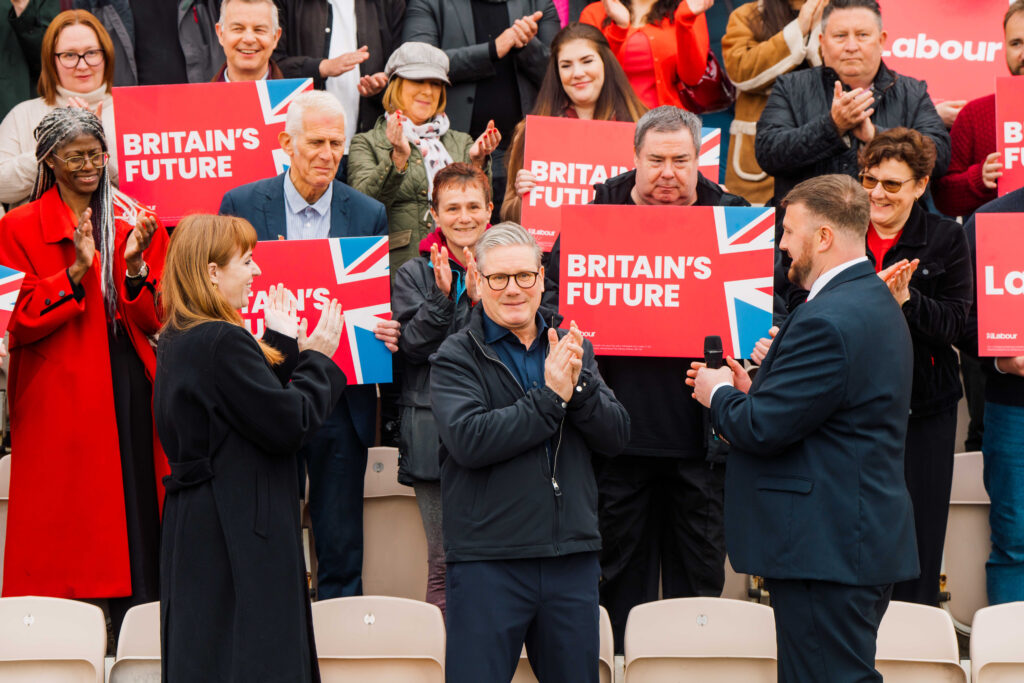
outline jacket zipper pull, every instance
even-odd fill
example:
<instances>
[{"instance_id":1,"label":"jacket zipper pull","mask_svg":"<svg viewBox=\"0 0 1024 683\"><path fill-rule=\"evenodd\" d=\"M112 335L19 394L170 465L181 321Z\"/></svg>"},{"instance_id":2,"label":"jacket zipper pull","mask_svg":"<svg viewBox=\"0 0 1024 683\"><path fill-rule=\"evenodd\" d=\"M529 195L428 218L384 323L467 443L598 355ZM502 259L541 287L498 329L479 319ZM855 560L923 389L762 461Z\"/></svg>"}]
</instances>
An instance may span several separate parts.
<instances>
[{"instance_id":1,"label":"jacket zipper pull","mask_svg":"<svg viewBox=\"0 0 1024 683\"><path fill-rule=\"evenodd\" d=\"M554 493L556 497L560 497L562 494L561 490L556 478L552 475L551 482L553 487Z\"/></svg>"}]
</instances>

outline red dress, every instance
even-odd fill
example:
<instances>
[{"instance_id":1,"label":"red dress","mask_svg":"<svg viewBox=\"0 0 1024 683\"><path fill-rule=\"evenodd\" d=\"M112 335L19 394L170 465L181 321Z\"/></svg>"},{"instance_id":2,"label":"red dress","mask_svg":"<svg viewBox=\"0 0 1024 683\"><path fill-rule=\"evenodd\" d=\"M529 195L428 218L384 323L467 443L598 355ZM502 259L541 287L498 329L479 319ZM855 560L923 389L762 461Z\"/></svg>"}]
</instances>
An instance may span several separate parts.
<instances>
[{"instance_id":1,"label":"red dress","mask_svg":"<svg viewBox=\"0 0 1024 683\"><path fill-rule=\"evenodd\" d=\"M14 209L0 220L0 263L27 273L10 324L10 370L9 381L12 445L12 463L3 585L3 596L32 594L67 598L128 596L132 593L124 492L112 383L108 327L101 288L99 253L81 283L85 296L76 299L66 269L75 262L73 215L54 186L38 200ZM127 239L144 207L115 192L115 282L118 289L117 314L151 381L155 371L155 354L150 340L161 327L156 298L168 241L166 230L160 225L143 257L150 270L140 293L130 302L126 293L124 252ZM154 437L153 456L158 500L163 498L162 476L168 472L167 460Z\"/></svg>"}]
</instances>

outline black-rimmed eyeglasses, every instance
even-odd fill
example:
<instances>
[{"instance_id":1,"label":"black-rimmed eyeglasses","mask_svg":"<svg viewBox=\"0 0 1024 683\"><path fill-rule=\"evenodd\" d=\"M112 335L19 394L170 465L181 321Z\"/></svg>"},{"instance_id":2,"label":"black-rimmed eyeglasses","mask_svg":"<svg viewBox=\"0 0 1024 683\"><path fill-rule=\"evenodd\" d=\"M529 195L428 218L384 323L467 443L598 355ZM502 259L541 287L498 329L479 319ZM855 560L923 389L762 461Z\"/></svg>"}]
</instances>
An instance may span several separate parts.
<instances>
[{"instance_id":1,"label":"black-rimmed eyeglasses","mask_svg":"<svg viewBox=\"0 0 1024 683\"><path fill-rule=\"evenodd\" d=\"M109 158L109 154L102 152L89 155L76 155L65 158L61 158L55 154L51 155L64 163L69 171L75 172L84 169L87 158L94 168L99 169L106 167Z\"/></svg>"},{"instance_id":2,"label":"black-rimmed eyeglasses","mask_svg":"<svg viewBox=\"0 0 1024 683\"><path fill-rule=\"evenodd\" d=\"M87 65L93 67L101 65L104 61L105 56L103 50L95 49L80 53L72 52L72 51L57 53L56 56L61 65L68 69L72 69L76 68L81 60L84 60Z\"/></svg>"},{"instance_id":3,"label":"black-rimmed eyeglasses","mask_svg":"<svg viewBox=\"0 0 1024 683\"><path fill-rule=\"evenodd\" d=\"M507 288L510 279L514 278L518 287L522 289L529 289L535 285L539 272L533 272L527 271L513 274L498 273L489 275L482 275L487 280L489 288L495 291L501 291Z\"/></svg>"}]
</instances>

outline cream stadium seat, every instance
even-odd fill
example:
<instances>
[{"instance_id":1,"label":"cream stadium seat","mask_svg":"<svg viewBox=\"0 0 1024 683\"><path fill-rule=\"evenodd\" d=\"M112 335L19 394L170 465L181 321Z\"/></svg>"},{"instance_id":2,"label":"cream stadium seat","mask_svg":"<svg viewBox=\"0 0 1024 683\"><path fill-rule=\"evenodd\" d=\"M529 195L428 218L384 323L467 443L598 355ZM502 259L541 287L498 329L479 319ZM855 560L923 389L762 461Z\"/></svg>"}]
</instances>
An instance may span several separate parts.
<instances>
[{"instance_id":1,"label":"cream stadium seat","mask_svg":"<svg viewBox=\"0 0 1024 683\"><path fill-rule=\"evenodd\" d=\"M116 659L109 674L108 683L141 683L160 680L161 672L160 617L160 603L156 601L133 607L126 614L122 624L118 641Z\"/></svg>"},{"instance_id":2,"label":"cream stadium seat","mask_svg":"<svg viewBox=\"0 0 1024 683\"><path fill-rule=\"evenodd\" d=\"M970 646L970 652L972 672L971 679L972 683L1019 683L1024 680L1024 601L986 607L979 610L974 616Z\"/></svg>"},{"instance_id":3,"label":"cream stadium seat","mask_svg":"<svg viewBox=\"0 0 1024 683\"><path fill-rule=\"evenodd\" d=\"M425 602L386 596L360 596L317 601L311 608L322 682L327 683L357 681L364 683L444 683L445 632L443 619L439 608Z\"/></svg>"},{"instance_id":4,"label":"cream stadium seat","mask_svg":"<svg viewBox=\"0 0 1024 683\"><path fill-rule=\"evenodd\" d=\"M625 659L625 683L666 683L687 680L709 683L742 681L746 683L774 683L777 679L777 656L773 610L769 607L749 602L719 598L683 598L641 604L632 609L627 621L624 639Z\"/></svg>"},{"instance_id":5,"label":"cream stadium seat","mask_svg":"<svg viewBox=\"0 0 1024 683\"><path fill-rule=\"evenodd\" d=\"M84 602L46 597L0 597L0 683L29 682L36 683L103 683L104 671L104 658L107 639L104 615L100 608Z\"/></svg>"},{"instance_id":6,"label":"cream stadium seat","mask_svg":"<svg viewBox=\"0 0 1024 683\"><path fill-rule=\"evenodd\" d=\"M6 535L7 507L8 507L10 478L11 458L10 454L0 457L0 594L2 594L4 558L4 547Z\"/></svg>"},{"instance_id":7,"label":"cream stadium seat","mask_svg":"<svg viewBox=\"0 0 1024 683\"><path fill-rule=\"evenodd\" d=\"M599 606L599 630L600 638L598 667L600 683L614 683L614 649L613 635L609 616L604 606ZM520 661L511 683L537 683L537 679L530 666L524 646L520 657Z\"/></svg>"},{"instance_id":8,"label":"cream stadium seat","mask_svg":"<svg viewBox=\"0 0 1024 683\"><path fill-rule=\"evenodd\" d=\"M942 605L951 615L958 630L969 635L974 612L988 604L986 586L985 564L991 551L989 519L990 502L983 483L983 461L981 451L955 454L953 478L943 560L946 579L945 589L951 599Z\"/></svg>"},{"instance_id":9,"label":"cream stadium seat","mask_svg":"<svg viewBox=\"0 0 1024 683\"><path fill-rule=\"evenodd\" d=\"M364 485L364 558L362 575L364 595L383 595L421 600L425 600L428 568L426 537L413 488L398 484L398 452L396 448L378 447L369 449Z\"/></svg>"},{"instance_id":10,"label":"cream stadium seat","mask_svg":"<svg viewBox=\"0 0 1024 683\"><path fill-rule=\"evenodd\" d=\"M876 667L887 683L916 683L920 681L935 683L967 683L966 674L959 664L959 653L956 635L951 616L940 608L896 601L892 601L880 625L877 638Z\"/></svg>"},{"instance_id":11,"label":"cream stadium seat","mask_svg":"<svg viewBox=\"0 0 1024 683\"><path fill-rule=\"evenodd\" d=\"M751 577L746 574L739 574L734 570L727 556L725 566L725 580L722 592L720 597L741 600L750 600L750 589Z\"/></svg>"}]
</instances>

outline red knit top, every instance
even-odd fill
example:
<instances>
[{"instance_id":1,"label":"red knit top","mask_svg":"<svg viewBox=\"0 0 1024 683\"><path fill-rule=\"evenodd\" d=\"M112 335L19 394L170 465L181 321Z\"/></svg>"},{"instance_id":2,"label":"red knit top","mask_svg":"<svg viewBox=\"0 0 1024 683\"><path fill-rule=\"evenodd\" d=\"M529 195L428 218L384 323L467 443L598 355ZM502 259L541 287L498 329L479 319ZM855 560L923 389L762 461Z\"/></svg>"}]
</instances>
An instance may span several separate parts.
<instances>
[{"instance_id":1,"label":"red knit top","mask_svg":"<svg viewBox=\"0 0 1024 683\"><path fill-rule=\"evenodd\" d=\"M990 154L997 151L995 94L970 101L958 114L951 131L952 145L952 156L947 174L935 183L934 197L937 207L946 215L959 216L970 214L982 205L997 198L997 190L986 188L982 181L982 170L985 159Z\"/></svg>"}]
</instances>

